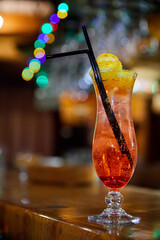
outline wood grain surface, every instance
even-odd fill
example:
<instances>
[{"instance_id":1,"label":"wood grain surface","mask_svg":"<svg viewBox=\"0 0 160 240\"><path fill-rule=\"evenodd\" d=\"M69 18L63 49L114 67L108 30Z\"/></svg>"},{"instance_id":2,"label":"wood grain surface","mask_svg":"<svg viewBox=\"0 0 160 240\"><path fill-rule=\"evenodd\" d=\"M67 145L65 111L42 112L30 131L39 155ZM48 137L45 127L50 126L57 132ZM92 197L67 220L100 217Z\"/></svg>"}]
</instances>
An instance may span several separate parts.
<instances>
[{"instance_id":1,"label":"wood grain surface","mask_svg":"<svg viewBox=\"0 0 160 240\"><path fill-rule=\"evenodd\" d=\"M100 213L106 206L104 198L107 191L105 187L96 182L90 186L68 186L68 187L45 184L34 184L27 181L20 181L17 173L9 172L1 179L0 194L0 222L1 236L7 236L7 239L14 239L19 240L23 239L50 240L82 240L123 239L143 239L160 239L160 191L130 186L125 187L121 192L124 196L123 208L130 214L141 217L141 221L139 224L125 227L111 226L110 227L88 222L87 216Z\"/></svg>"}]
</instances>

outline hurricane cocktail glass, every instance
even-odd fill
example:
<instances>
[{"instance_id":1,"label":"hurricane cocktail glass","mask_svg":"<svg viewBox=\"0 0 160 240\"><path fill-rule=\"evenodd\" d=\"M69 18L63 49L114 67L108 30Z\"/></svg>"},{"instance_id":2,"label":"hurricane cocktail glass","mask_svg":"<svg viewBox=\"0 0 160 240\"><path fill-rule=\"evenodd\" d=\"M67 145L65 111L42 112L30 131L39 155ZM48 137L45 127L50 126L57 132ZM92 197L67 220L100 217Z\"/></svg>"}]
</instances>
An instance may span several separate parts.
<instances>
[{"instance_id":1,"label":"hurricane cocktail glass","mask_svg":"<svg viewBox=\"0 0 160 240\"><path fill-rule=\"evenodd\" d=\"M105 110L100 97L99 91L95 82L94 75L91 69L90 73L94 83L97 101L97 115L94 134L92 150L92 156L95 170L102 183L107 187L109 191L105 199L108 206L100 215L93 216L89 216L87 220L103 224L120 224L124 225L138 223L141 219L138 217L134 217L126 213L121 207L121 202L123 198L119 190L128 183L134 172L137 159L137 148L135 132L131 112L131 99L133 87L136 77L136 73L128 70L123 70L120 61L114 55L108 54L101 54L97 59L104 87L113 111L122 133L121 137L125 139L130 157L121 149L125 146L119 144L113 132L110 122L107 117Z\"/></svg>"}]
</instances>

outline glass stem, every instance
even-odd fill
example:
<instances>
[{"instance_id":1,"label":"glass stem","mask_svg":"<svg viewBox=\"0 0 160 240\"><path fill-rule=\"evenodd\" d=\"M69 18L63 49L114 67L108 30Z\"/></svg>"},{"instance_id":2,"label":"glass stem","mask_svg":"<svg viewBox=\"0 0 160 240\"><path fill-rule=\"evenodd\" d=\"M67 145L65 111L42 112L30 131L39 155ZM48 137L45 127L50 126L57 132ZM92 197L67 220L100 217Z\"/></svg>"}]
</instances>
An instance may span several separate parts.
<instances>
[{"instance_id":1,"label":"glass stem","mask_svg":"<svg viewBox=\"0 0 160 240\"><path fill-rule=\"evenodd\" d=\"M124 198L123 197L119 191L109 191L105 198L105 201L108 206L107 209L104 210L105 213L107 210L107 214L114 215L121 215L123 211L121 207L121 204Z\"/></svg>"}]
</instances>

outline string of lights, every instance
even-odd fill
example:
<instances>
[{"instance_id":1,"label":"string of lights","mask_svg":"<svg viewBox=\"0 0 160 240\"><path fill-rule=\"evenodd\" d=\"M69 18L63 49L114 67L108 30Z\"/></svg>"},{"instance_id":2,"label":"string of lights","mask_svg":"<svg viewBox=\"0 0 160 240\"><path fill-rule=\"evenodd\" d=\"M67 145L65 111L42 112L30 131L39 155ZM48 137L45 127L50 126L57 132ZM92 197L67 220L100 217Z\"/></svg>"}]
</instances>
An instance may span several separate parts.
<instances>
[{"instance_id":1,"label":"string of lights","mask_svg":"<svg viewBox=\"0 0 160 240\"><path fill-rule=\"evenodd\" d=\"M27 61L27 67L24 68L22 72L22 78L26 81L30 81L34 76L35 73L36 75L36 81L37 85L41 87L45 87L48 83L48 77L46 73L42 70L40 70L41 68L41 64L45 62L46 60L46 55L44 47L45 49L46 44L50 44L54 42L55 41L55 37L53 33L53 32L57 31L58 27L58 24L60 20L66 18L68 15L69 6L65 3L61 3L58 5L58 9L56 14L52 14L50 17L50 22L48 23L43 24L41 28L42 33L40 33L37 39L34 43L35 48L33 53L34 57L29 58Z\"/></svg>"}]
</instances>

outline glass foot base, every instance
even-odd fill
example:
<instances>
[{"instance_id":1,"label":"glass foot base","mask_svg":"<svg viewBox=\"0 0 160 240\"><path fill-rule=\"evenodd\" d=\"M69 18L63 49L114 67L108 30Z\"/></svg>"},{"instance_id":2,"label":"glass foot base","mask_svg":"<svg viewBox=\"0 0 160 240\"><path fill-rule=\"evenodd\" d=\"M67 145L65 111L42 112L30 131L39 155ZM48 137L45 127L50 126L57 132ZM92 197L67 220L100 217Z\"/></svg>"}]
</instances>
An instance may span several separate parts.
<instances>
[{"instance_id":1,"label":"glass foot base","mask_svg":"<svg viewBox=\"0 0 160 240\"><path fill-rule=\"evenodd\" d=\"M88 217L88 221L95 222L93 223L98 223L103 225L107 224L105 225L129 225L136 224L140 222L141 218L132 216L126 213L121 207L121 203L123 199L123 196L117 191L110 191L105 198L105 202L106 202L108 206L100 215L90 216Z\"/></svg>"},{"instance_id":2,"label":"glass foot base","mask_svg":"<svg viewBox=\"0 0 160 240\"><path fill-rule=\"evenodd\" d=\"M117 214L113 214L107 213L107 209L105 210L104 210L102 214L97 215L88 217L88 221L100 224L105 225L105 224L110 225L114 224L119 225L127 225L138 224L140 222L141 218L132 216L128 214L122 209L121 208L121 213Z\"/></svg>"}]
</instances>

